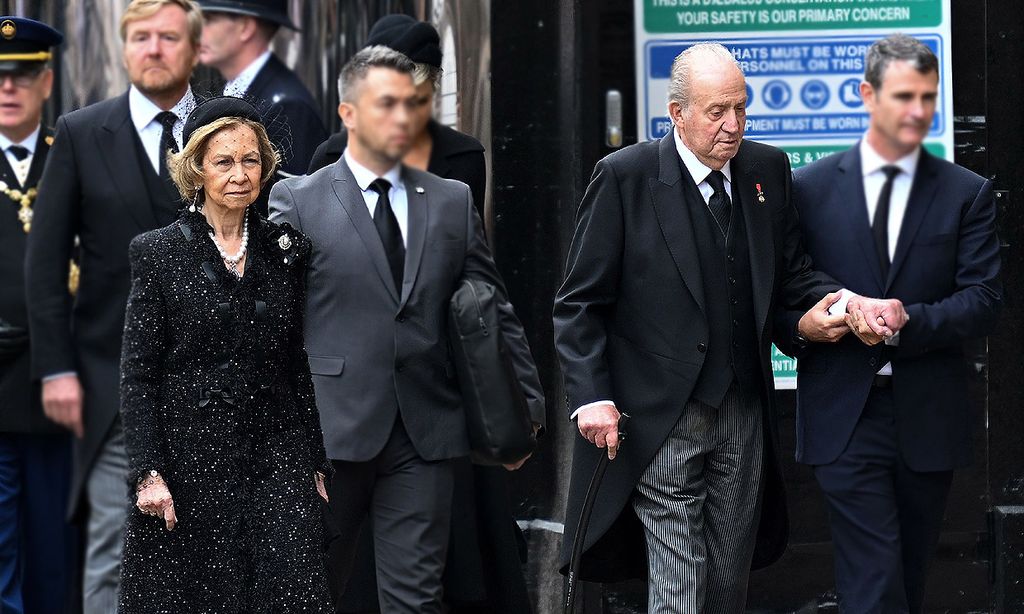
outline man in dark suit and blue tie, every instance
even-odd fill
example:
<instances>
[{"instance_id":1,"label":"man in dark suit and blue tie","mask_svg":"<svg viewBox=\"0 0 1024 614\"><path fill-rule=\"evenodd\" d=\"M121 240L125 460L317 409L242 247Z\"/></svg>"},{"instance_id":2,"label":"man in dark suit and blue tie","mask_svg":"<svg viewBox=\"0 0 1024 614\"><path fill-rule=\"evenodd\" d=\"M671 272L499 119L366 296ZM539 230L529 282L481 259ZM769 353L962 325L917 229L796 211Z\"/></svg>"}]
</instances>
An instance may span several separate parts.
<instances>
[{"instance_id":1,"label":"man in dark suit and blue tie","mask_svg":"<svg viewBox=\"0 0 1024 614\"><path fill-rule=\"evenodd\" d=\"M922 147L936 111L939 79L938 60L929 48L912 37L896 34L875 43L868 51L861 94L871 122L863 139L854 147L796 171L793 192L807 249L817 268L854 293L899 300L907 320L898 333L884 339L866 331L866 322L845 318L862 343L850 335L836 343L815 343L824 328L842 326L836 315L787 313L779 319L781 344L799 357L797 440L797 460L812 466L827 500L836 559L836 580L842 612L850 614L921 612L928 559L937 542L953 471L972 462L966 363L963 342L984 336L992 330L1001 301L999 249L994 226L995 208L991 181L933 155ZM846 311L837 303L832 312Z\"/></svg>"},{"instance_id":2,"label":"man in dark suit and blue tie","mask_svg":"<svg viewBox=\"0 0 1024 614\"><path fill-rule=\"evenodd\" d=\"M180 149L184 121L196 104L188 81L195 65L202 27L202 11L190 0L131 0L122 14L120 32L124 45L123 58L131 86L126 93L66 114L57 121L55 136L40 183L26 256L27 301L32 342L31 377L41 381L42 403L46 416L75 434L69 512L86 522L86 548L83 581L83 611L92 614L112 614L116 611L129 470L119 415L120 347L130 283L128 245L136 235L174 222L183 203L170 180L166 163L167 151ZM74 302L68 299L68 265L77 237L80 241L80 282Z\"/></svg>"}]
</instances>

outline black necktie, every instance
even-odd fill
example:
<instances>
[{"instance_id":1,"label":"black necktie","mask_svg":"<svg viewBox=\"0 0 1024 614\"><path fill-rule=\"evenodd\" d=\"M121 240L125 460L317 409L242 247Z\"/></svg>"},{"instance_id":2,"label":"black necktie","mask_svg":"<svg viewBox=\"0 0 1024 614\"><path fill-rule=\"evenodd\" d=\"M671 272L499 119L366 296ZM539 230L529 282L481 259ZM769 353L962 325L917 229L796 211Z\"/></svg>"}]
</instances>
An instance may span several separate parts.
<instances>
[{"instance_id":1,"label":"black necktie","mask_svg":"<svg viewBox=\"0 0 1024 614\"><path fill-rule=\"evenodd\" d=\"M723 235L727 237L729 228L731 215L731 201L726 191L724 182L725 178L723 173L717 170L713 170L704 180L712 187L714 191L708 202L708 207Z\"/></svg>"},{"instance_id":2,"label":"black necktie","mask_svg":"<svg viewBox=\"0 0 1024 614\"><path fill-rule=\"evenodd\" d=\"M887 176L879 195L872 223L872 229L876 250L881 267L882 279L887 280L891 263L889 253L888 225L889 219L891 195L895 177L900 173L900 168L893 165L886 165L881 170Z\"/></svg>"},{"instance_id":3,"label":"black necktie","mask_svg":"<svg viewBox=\"0 0 1024 614\"><path fill-rule=\"evenodd\" d=\"M378 178L370 184L369 188L380 194L373 215L373 220L385 250L397 290L401 293L404 270L405 248L400 227L391 206L389 198L390 183L382 178Z\"/></svg>"},{"instance_id":4,"label":"black necktie","mask_svg":"<svg viewBox=\"0 0 1024 614\"><path fill-rule=\"evenodd\" d=\"M23 161L27 158L29 154L29 150L23 146L17 145L12 145L8 147L8 151L19 161Z\"/></svg>"},{"instance_id":5,"label":"black necktie","mask_svg":"<svg viewBox=\"0 0 1024 614\"><path fill-rule=\"evenodd\" d=\"M166 161L167 154L169 150L177 154L179 150L173 134L173 128L178 118L173 112L167 111L159 113L156 117L157 121L162 125L162 131L160 143L159 163L160 176L170 181Z\"/></svg>"}]
</instances>

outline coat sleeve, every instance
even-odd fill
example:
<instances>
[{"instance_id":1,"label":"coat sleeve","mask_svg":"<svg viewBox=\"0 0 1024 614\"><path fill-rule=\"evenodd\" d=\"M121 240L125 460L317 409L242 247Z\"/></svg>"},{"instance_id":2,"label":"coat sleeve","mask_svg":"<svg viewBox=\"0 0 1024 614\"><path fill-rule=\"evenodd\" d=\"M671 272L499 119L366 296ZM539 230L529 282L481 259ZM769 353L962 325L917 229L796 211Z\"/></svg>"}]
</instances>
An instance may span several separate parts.
<instances>
[{"instance_id":1,"label":"coat sleeve","mask_svg":"<svg viewBox=\"0 0 1024 614\"><path fill-rule=\"evenodd\" d=\"M466 189L466 225L467 247L464 261L463 278L480 280L491 284L497 291L501 299L498 306L502 335L509 352L520 386L527 400L532 422L542 430L546 425L546 404L538 372L523 328L508 298L504 283L497 269L487 244L480 218L473 204L471 191Z\"/></svg>"},{"instance_id":2,"label":"coat sleeve","mask_svg":"<svg viewBox=\"0 0 1024 614\"><path fill-rule=\"evenodd\" d=\"M65 118L61 117L57 123L56 134L39 185L39 191L35 202L32 228L28 238L25 269L28 311L31 335L32 369L33 378L38 379L55 373L76 371L77 367L71 330L71 299L68 289L69 264L72 254L75 235L77 231L81 199L79 171L74 150L73 136Z\"/></svg>"},{"instance_id":3,"label":"coat sleeve","mask_svg":"<svg viewBox=\"0 0 1024 614\"><path fill-rule=\"evenodd\" d=\"M131 287L127 305L121 357L120 408L130 473L130 484L134 485L151 469L162 473L166 466L164 455L165 442L159 412L160 389L165 375L164 357L167 349L167 321L166 304L162 293L158 266L160 257L144 235L134 239L128 248L131 267Z\"/></svg>"},{"instance_id":4,"label":"coat sleeve","mask_svg":"<svg viewBox=\"0 0 1024 614\"><path fill-rule=\"evenodd\" d=\"M302 228L301 220L291 191L287 184L287 180L277 182L274 184L269 197L269 220L277 224L282 224L287 223L297 230L301 232Z\"/></svg>"},{"instance_id":5,"label":"coat sleeve","mask_svg":"<svg viewBox=\"0 0 1024 614\"><path fill-rule=\"evenodd\" d=\"M485 209L486 181L487 177L485 156L483 151L473 151L467 162L468 179L467 184L470 188L472 194L473 202L480 217L483 219Z\"/></svg>"},{"instance_id":6,"label":"coat sleeve","mask_svg":"<svg viewBox=\"0 0 1024 614\"><path fill-rule=\"evenodd\" d=\"M296 266L297 283L292 310L294 315L289 340L289 349L291 370L290 377L293 389L296 395L297 405L305 431L307 443L313 471L320 471L326 476L333 475L333 467L327 458L309 365L307 353L304 348L304 324L306 273L304 264L308 262L311 246L308 239L303 238L302 255L300 261L304 265Z\"/></svg>"},{"instance_id":7,"label":"coat sleeve","mask_svg":"<svg viewBox=\"0 0 1024 614\"><path fill-rule=\"evenodd\" d=\"M555 348L560 362L566 393L569 415L580 407L593 402L605 400L614 401L610 370L606 359L607 337L607 321L618 297L624 245L623 206L618 177L613 166L603 159L598 163L576 215L575 232L568 251L564 280L554 299L553 316Z\"/></svg>"},{"instance_id":8,"label":"coat sleeve","mask_svg":"<svg viewBox=\"0 0 1024 614\"><path fill-rule=\"evenodd\" d=\"M781 248L779 264L780 270L780 303L775 307L804 312L830 292L841 290L841 286L829 276L814 269L812 261L804 246L799 220L799 215L795 202L800 197L793 187L791 167L787 156L780 152L783 161L785 182L785 198L782 206L772 214L778 244Z\"/></svg>"},{"instance_id":9,"label":"coat sleeve","mask_svg":"<svg viewBox=\"0 0 1024 614\"><path fill-rule=\"evenodd\" d=\"M957 241L955 289L949 296L933 303L918 303L905 306L910 319L901 331L897 355L901 357L918 355L937 348L959 346L966 340L987 335L994 327L1002 301L1002 289L998 278L1000 267L999 244L995 229L996 208L993 196L992 181L986 180L971 203L963 208Z\"/></svg>"}]
</instances>

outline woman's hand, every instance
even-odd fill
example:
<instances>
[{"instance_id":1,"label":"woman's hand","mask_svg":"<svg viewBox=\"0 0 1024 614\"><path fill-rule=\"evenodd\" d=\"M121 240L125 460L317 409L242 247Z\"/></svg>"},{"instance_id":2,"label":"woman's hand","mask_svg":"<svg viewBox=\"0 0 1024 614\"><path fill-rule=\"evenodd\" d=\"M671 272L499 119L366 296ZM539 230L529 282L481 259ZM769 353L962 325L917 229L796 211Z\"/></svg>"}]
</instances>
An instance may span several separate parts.
<instances>
[{"instance_id":1,"label":"woman's hand","mask_svg":"<svg viewBox=\"0 0 1024 614\"><path fill-rule=\"evenodd\" d=\"M327 495L325 484L325 475L321 472L317 471L314 476L316 489L319 494L324 500L325 502L329 502L328 493Z\"/></svg>"},{"instance_id":2,"label":"woman's hand","mask_svg":"<svg viewBox=\"0 0 1024 614\"><path fill-rule=\"evenodd\" d=\"M145 514L162 518L165 522L167 531L173 530L177 522L173 500L168 488L161 475L149 476L139 484L137 491L137 507Z\"/></svg>"}]
</instances>

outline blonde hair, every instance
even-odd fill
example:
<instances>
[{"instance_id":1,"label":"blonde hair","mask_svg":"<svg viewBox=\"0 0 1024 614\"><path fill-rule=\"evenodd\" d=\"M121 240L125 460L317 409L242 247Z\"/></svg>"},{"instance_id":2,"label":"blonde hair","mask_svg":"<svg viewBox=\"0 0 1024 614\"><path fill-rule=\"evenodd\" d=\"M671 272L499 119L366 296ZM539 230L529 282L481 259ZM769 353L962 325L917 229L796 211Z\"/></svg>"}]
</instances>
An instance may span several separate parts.
<instances>
[{"instance_id":1,"label":"blonde hair","mask_svg":"<svg viewBox=\"0 0 1024 614\"><path fill-rule=\"evenodd\" d=\"M271 142L263 125L257 122L241 117L222 117L194 130L180 154L168 152L167 159L169 173L184 201L190 201L197 197L203 185L205 175L203 171L203 160L209 142L214 135L224 130L240 126L246 126L253 130L257 138L261 165L260 190L275 173L280 161L280 155Z\"/></svg>"},{"instance_id":2,"label":"blonde hair","mask_svg":"<svg viewBox=\"0 0 1024 614\"><path fill-rule=\"evenodd\" d=\"M166 6L177 6L186 12L188 24L188 32L193 46L198 47L200 42L203 25L202 11L198 4L192 0L132 0L126 8L120 20L120 35L123 43L126 39L128 24L151 16Z\"/></svg>"},{"instance_id":3,"label":"blonde hair","mask_svg":"<svg viewBox=\"0 0 1024 614\"><path fill-rule=\"evenodd\" d=\"M414 63L414 69L412 74L414 86L418 86L428 81L432 84L434 91L439 90L442 73L442 69L433 65L424 63Z\"/></svg>"}]
</instances>

